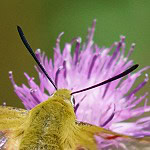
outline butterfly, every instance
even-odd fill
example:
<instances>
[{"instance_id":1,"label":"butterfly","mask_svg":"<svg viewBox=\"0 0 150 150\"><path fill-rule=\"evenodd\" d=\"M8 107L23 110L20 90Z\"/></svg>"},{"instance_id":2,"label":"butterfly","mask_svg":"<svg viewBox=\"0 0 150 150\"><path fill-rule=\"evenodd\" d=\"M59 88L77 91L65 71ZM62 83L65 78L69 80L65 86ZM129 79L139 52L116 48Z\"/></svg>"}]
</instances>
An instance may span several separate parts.
<instances>
[{"instance_id":1,"label":"butterfly","mask_svg":"<svg viewBox=\"0 0 150 150\"><path fill-rule=\"evenodd\" d=\"M7 150L95 150L99 149L97 141L95 137L99 138L104 143L114 142L116 140L120 141L120 143L124 144L130 149L138 149L148 148L150 144L150 137L137 138L130 136L119 134L101 127L96 126L85 122L81 122L77 121L76 116L74 111L75 107L75 102L74 95L100 86L118 79L128 74L134 70L139 66L135 65L123 72L107 80L92 86L77 91L73 91L66 89L58 89L41 64L36 57L32 49L28 43L21 28L18 26L17 28L20 36L25 46L36 61L38 65L50 82L54 87L56 91L45 101L39 104L30 110L28 110L4 106L0 106L0 148ZM117 149L112 144L109 149Z\"/></svg>"}]
</instances>

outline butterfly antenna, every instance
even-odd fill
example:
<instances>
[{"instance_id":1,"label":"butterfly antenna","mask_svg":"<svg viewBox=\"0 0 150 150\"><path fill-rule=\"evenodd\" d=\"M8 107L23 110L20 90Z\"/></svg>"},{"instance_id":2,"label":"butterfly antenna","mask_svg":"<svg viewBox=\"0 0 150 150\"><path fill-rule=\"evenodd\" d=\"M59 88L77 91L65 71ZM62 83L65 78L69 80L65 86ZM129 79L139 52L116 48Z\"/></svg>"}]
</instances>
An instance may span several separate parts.
<instances>
[{"instance_id":1,"label":"butterfly antenna","mask_svg":"<svg viewBox=\"0 0 150 150\"><path fill-rule=\"evenodd\" d=\"M25 37L23 32L21 28L18 26L17 25L17 29L21 39L27 49L34 59L40 68L43 72L47 78L49 80L56 90L57 90L57 88L53 81L52 80L49 76L48 74L42 65L37 58L29 44Z\"/></svg>"},{"instance_id":2,"label":"butterfly antenna","mask_svg":"<svg viewBox=\"0 0 150 150\"><path fill-rule=\"evenodd\" d=\"M127 75L136 69L139 65L137 64L135 65L123 72L109 79L97 84L84 89L76 91L71 93L71 95L82 92L95 88L100 86L111 82L118 79L123 77Z\"/></svg>"}]
</instances>

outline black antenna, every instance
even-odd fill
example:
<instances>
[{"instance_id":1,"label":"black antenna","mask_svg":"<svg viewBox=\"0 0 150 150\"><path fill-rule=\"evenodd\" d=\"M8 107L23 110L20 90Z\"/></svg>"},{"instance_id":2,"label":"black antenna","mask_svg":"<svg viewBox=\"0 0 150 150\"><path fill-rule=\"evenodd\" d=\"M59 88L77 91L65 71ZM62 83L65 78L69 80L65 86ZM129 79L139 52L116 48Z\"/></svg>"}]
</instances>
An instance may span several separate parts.
<instances>
[{"instance_id":1,"label":"black antenna","mask_svg":"<svg viewBox=\"0 0 150 150\"><path fill-rule=\"evenodd\" d=\"M53 81L52 80L49 76L48 74L42 65L36 57L32 49L26 39L22 30L18 25L17 28L17 29L19 33L21 39L27 49L34 59L40 68L48 79L52 84L57 91L57 88Z\"/></svg>"},{"instance_id":2,"label":"black antenna","mask_svg":"<svg viewBox=\"0 0 150 150\"><path fill-rule=\"evenodd\" d=\"M135 65L123 72L109 79L97 84L87 88L73 92L72 91L71 95L85 91L95 88L108 83L123 77L125 76L136 69L139 65L137 64Z\"/></svg>"}]
</instances>

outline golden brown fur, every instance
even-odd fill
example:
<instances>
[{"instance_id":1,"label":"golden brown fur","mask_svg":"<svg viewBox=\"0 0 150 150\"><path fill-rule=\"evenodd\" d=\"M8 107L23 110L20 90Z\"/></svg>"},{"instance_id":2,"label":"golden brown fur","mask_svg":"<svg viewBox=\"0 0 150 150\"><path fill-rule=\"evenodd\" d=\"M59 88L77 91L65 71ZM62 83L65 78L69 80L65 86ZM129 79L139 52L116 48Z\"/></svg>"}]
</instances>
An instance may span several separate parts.
<instances>
[{"instance_id":1,"label":"golden brown fur","mask_svg":"<svg viewBox=\"0 0 150 150\"><path fill-rule=\"evenodd\" d=\"M117 138L137 140L135 138L123 135L121 135L99 127L85 123L79 122L76 121L76 117L74 111L74 109L70 100L71 98L71 91L66 89L60 89L54 93L54 95L47 100L38 105L28 112L28 111L21 109L17 109L10 107L0 106L0 129L5 135L8 140L4 147L8 150L74 150L81 149L96 150L97 148L96 139L95 141L94 135L100 136L102 138L108 140L117 139ZM145 141L149 142L150 140L142 138L137 141Z\"/></svg>"}]
</instances>

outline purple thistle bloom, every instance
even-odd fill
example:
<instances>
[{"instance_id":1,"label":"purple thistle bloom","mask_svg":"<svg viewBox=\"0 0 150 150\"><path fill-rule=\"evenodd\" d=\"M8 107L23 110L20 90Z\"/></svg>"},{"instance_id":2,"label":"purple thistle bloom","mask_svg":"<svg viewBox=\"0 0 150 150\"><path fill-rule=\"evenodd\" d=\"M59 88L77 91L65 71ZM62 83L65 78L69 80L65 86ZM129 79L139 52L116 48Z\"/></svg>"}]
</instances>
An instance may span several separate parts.
<instances>
[{"instance_id":1,"label":"purple thistle bloom","mask_svg":"<svg viewBox=\"0 0 150 150\"><path fill-rule=\"evenodd\" d=\"M79 90L90 86L110 78L124 71L133 65L133 61L128 59L134 49L135 45L136 44L132 44L127 56L125 56L125 37L123 36L120 37L120 41L114 43L108 48L99 48L93 41L95 26L96 21L94 20L92 27L89 31L86 42L81 46L81 37L73 39L70 43L66 43L62 53L60 49L60 39L63 33L58 36L54 50L54 62L46 57L44 53L41 53L39 49L35 52L37 57L44 67L49 75L55 83L58 88L65 88L69 89L73 91ZM150 106L147 106L147 93L140 97L136 97L136 93L148 82L148 77L146 73L146 79L135 88L136 89L131 90L132 87L137 78L146 70L150 68L150 67L145 67L138 72L129 74L124 80L120 79L117 80L97 88L84 92L75 95L75 110L76 116L78 121L82 121L90 123L110 130L115 132L132 136L139 137L150 136L150 117L146 117L139 119L135 122L126 122L127 119L138 117L144 113L150 111ZM38 104L48 99L52 95L55 90L43 73L38 67L35 67L38 73L40 81L40 85L38 85L34 82L34 78L25 73L24 74L28 81L29 87L24 84L20 87L15 84L13 77L12 72L9 72L9 76L12 83L14 87L15 92L22 101L26 109L30 110ZM73 56L71 54L72 44L75 44L75 48ZM145 101L144 106L136 107L141 101ZM103 146L116 143L111 141L111 143L105 143ZM102 149L102 142L104 141L99 140L100 146ZM108 54L114 50L113 55Z\"/></svg>"}]
</instances>

